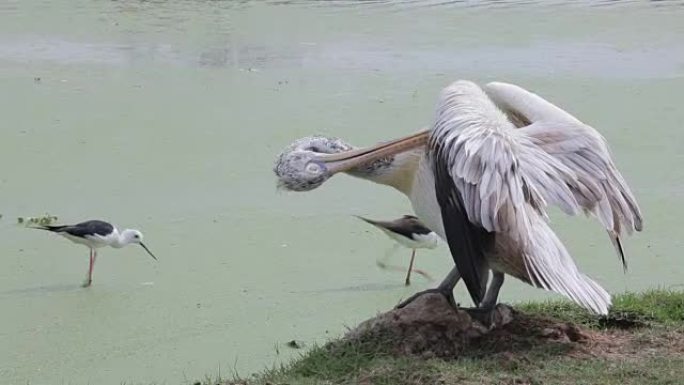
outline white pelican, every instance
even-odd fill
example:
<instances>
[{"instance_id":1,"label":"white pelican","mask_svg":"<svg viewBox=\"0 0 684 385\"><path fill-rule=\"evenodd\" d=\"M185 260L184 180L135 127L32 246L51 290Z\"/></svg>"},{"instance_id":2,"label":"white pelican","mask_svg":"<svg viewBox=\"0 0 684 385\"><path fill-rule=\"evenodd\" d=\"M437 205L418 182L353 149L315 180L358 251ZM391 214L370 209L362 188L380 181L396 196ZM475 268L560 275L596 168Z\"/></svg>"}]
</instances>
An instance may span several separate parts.
<instances>
[{"instance_id":1,"label":"white pelican","mask_svg":"<svg viewBox=\"0 0 684 385\"><path fill-rule=\"evenodd\" d=\"M498 82L489 83L482 88L473 82L460 80L453 83L441 92L432 128L406 137L363 149L356 149L338 139L312 137L298 140L279 157L275 169L281 187L302 192L316 188L333 175L342 172L396 188L408 197L418 218L447 242L456 266L434 291L442 293L453 302L453 288L462 277L475 304L483 308L495 305L505 273L534 286L562 294L595 313L606 314L611 304L610 295L598 284L580 272L568 252L549 226L546 210L549 205L555 205L571 216L582 212L597 218L608 234L626 268L620 236L642 230L642 218L635 198L611 159L605 139L594 129L541 97L515 85ZM490 268L494 274L489 289L485 291Z\"/></svg>"}]
</instances>

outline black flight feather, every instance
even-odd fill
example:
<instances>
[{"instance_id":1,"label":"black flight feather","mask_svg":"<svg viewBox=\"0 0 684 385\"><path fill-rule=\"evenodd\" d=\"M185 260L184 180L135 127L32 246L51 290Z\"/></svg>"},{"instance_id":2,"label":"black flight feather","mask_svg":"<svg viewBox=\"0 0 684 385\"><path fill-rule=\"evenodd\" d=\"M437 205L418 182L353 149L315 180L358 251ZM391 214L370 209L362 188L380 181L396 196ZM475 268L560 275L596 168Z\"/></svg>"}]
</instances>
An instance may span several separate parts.
<instances>
[{"instance_id":1,"label":"black flight feather","mask_svg":"<svg viewBox=\"0 0 684 385\"><path fill-rule=\"evenodd\" d=\"M431 151L432 164L435 177L435 185L436 197L440 207L446 237L449 248L457 268L467 287L469 293L476 306L482 301L486 288L486 276L488 268L484 253L493 246L494 235L483 228L470 222L466 212L461 194L456 187L448 169L447 161L440 151L439 145L433 142L433 147Z\"/></svg>"},{"instance_id":2,"label":"black flight feather","mask_svg":"<svg viewBox=\"0 0 684 385\"><path fill-rule=\"evenodd\" d=\"M403 217L392 221L383 221L373 220L359 216L356 217L368 223L381 228L384 228L392 232L396 233L413 240L413 235L426 235L433 232L423 224L417 217L410 215L404 215Z\"/></svg>"},{"instance_id":3,"label":"black flight feather","mask_svg":"<svg viewBox=\"0 0 684 385\"><path fill-rule=\"evenodd\" d=\"M57 233L66 233L73 236L83 238L94 235L106 236L113 232L114 228L112 224L99 220L90 220L73 225L47 226L39 226L33 228L41 229Z\"/></svg>"}]
</instances>

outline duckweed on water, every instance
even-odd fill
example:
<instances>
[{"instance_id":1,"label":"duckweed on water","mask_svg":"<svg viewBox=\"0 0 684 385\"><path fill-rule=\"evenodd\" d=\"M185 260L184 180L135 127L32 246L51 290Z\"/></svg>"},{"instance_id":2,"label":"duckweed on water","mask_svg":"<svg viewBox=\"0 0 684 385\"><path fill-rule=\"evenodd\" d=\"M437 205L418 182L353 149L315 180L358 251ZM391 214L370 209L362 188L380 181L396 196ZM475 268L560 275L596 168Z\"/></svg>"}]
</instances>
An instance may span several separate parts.
<instances>
[{"instance_id":1,"label":"duckweed on water","mask_svg":"<svg viewBox=\"0 0 684 385\"><path fill-rule=\"evenodd\" d=\"M33 225L39 225L43 226L50 225L58 220L58 217L50 214L46 214L42 216L32 217L17 217L17 224L26 226Z\"/></svg>"}]
</instances>

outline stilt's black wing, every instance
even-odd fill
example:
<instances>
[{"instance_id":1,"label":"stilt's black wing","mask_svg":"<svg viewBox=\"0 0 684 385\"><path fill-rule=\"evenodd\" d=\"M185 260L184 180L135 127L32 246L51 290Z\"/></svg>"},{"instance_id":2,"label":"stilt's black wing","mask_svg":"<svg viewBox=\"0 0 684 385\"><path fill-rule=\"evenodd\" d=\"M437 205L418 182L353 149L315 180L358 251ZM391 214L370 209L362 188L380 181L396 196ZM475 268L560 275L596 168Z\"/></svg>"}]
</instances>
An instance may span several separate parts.
<instances>
[{"instance_id":1,"label":"stilt's black wing","mask_svg":"<svg viewBox=\"0 0 684 385\"><path fill-rule=\"evenodd\" d=\"M425 235L433 232L423 224L417 217L410 215L405 215L401 218L393 221L394 227L390 229L395 232L399 232L403 231L405 235L406 234L411 234L407 236L410 238L412 234Z\"/></svg>"},{"instance_id":2,"label":"stilt's black wing","mask_svg":"<svg viewBox=\"0 0 684 385\"><path fill-rule=\"evenodd\" d=\"M390 231L401 235L412 240L414 235L425 235L433 232L425 226L417 217L409 215L404 215L403 217L392 221L384 221L374 220L358 216L356 217L368 223L381 228L384 228Z\"/></svg>"},{"instance_id":3,"label":"stilt's black wing","mask_svg":"<svg viewBox=\"0 0 684 385\"><path fill-rule=\"evenodd\" d=\"M105 236L113 232L114 228L112 224L99 220L90 220L73 225L55 226L43 226L42 229L60 233L66 233L77 237L84 238L87 236L91 236L96 235Z\"/></svg>"}]
</instances>

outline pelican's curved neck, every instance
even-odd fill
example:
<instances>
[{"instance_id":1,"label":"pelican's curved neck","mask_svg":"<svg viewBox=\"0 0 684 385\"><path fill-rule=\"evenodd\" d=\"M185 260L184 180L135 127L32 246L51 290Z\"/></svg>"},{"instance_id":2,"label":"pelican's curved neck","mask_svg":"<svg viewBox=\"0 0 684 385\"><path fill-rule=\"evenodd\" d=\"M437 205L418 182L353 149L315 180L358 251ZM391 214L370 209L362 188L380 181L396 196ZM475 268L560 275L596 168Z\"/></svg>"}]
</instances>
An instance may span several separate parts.
<instances>
[{"instance_id":1,"label":"pelican's curved neck","mask_svg":"<svg viewBox=\"0 0 684 385\"><path fill-rule=\"evenodd\" d=\"M366 166L352 169L347 172L349 175L392 187L410 197L415 175L417 171L420 159L424 153L424 148L416 148L405 152L399 153L388 159L380 159Z\"/></svg>"}]
</instances>

